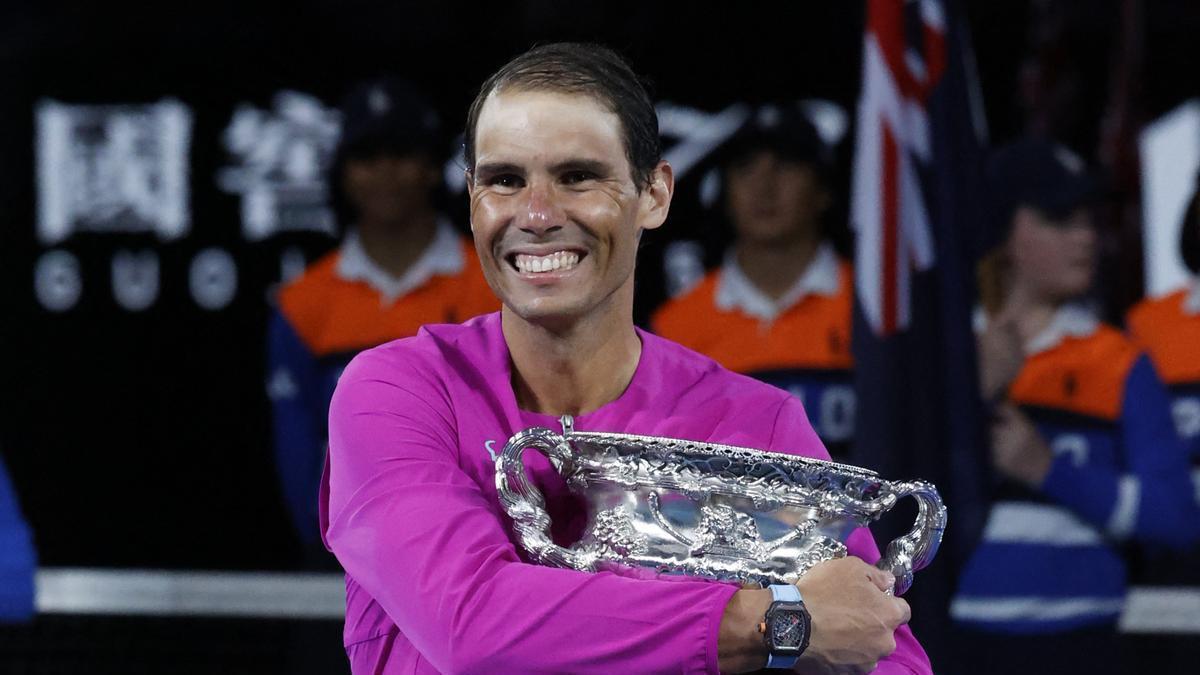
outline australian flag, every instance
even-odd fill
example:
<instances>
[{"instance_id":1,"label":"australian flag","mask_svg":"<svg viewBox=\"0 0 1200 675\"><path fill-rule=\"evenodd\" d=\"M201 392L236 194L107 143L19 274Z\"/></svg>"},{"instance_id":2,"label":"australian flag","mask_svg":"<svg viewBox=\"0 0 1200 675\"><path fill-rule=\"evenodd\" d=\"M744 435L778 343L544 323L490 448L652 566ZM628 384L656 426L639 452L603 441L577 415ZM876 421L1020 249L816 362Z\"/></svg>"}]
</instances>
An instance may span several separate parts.
<instances>
[{"instance_id":1,"label":"australian flag","mask_svg":"<svg viewBox=\"0 0 1200 675\"><path fill-rule=\"evenodd\" d=\"M868 0L852 186L851 218L856 234L854 351L858 408L854 462L876 469L888 479L920 478L936 483L949 509L949 528L934 565L919 574L907 598L913 606L915 630L936 664L946 652L947 610L955 575L973 546L986 514L987 465L971 318L975 297L974 275L984 142L985 132L964 17L952 0ZM875 533L882 545L908 528L912 521L885 521Z\"/></svg>"}]
</instances>

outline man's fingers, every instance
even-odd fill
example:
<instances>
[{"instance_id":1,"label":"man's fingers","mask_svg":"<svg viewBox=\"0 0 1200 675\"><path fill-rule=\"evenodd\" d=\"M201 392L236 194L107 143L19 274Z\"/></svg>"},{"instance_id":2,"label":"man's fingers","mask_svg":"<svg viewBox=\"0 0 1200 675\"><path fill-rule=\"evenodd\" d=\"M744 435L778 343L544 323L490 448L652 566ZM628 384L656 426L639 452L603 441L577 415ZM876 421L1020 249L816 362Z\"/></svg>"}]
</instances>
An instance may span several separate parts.
<instances>
[{"instance_id":1,"label":"man's fingers","mask_svg":"<svg viewBox=\"0 0 1200 675\"><path fill-rule=\"evenodd\" d=\"M884 570L868 565L867 570L868 579L881 591L885 592L889 589L894 587L895 582L895 578L893 574Z\"/></svg>"},{"instance_id":2,"label":"man's fingers","mask_svg":"<svg viewBox=\"0 0 1200 675\"><path fill-rule=\"evenodd\" d=\"M905 600L901 598L894 598L893 601L900 613L900 619L896 626L907 624L911 618L911 608Z\"/></svg>"}]
</instances>

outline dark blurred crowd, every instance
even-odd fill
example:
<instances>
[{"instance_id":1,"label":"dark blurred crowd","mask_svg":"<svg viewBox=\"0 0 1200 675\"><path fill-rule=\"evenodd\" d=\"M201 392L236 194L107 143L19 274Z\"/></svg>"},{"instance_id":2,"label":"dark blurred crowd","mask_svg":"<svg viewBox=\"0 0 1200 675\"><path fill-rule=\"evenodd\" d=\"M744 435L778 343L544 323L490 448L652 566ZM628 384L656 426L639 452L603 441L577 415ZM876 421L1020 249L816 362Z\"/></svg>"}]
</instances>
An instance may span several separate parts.
<instances>
[{"instance_id":1,"label":"dark blurred crowd","mask_svg":"<svg viewBox=\"0 0 1200 675\"><path fill-rule=\"evenodd\" d=\"M1178 248L1193 276L1186 286L1136 304L1120 326L1103 320L1107 299L1097 295L1098 236L1093 216L1106 186L1082 158L1051 138L1027 136L993 150L986 165L986 222L968 224L986 232L990 252L978 263L979 298L974 312L981 401L989 414L990 463L996 478L985 525L947 609L978 672L1126 672L1116 626L1129 583L1200 584L1200 424L1200 199L1193 197L1184 216ZM356 352L414 334L425 324L457 322L500 308L483 277L466 224L447 216L442 172L451 138L423 94L399 79L378 79L355 86L341 106L343 129L328 180L342 235L339 246L278 292L269 328L267 384L273 407L275 459L283 494L311 569L337 568L319 539L315 496L324 461L329 401L341 370ZM803 401L811 422L835 459L854 463L855 399L851 339L855 275L833 205L843 197L835 169L837 148L803 107L783 102L755 107L713 155L712 218L725 226L725 248L715 265L675 286L675 293L653 311L648 328L724 365L790 391ZM29 564L29 535L3 520L18 510L0 472L0 533L18 543L0 543L0 569ZM0 584L0 610L4 607L7 584Z\"/></svg>"}]
</instances>

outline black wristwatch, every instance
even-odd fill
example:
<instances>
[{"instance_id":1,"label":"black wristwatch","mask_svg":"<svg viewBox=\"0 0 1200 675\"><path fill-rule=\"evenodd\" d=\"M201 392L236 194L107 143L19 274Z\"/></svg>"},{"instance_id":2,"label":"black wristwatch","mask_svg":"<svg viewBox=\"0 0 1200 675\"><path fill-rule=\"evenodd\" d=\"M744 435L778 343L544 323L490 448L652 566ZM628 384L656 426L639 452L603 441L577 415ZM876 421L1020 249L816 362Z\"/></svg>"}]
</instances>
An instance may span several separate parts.
<instances>
[{"instance_id":1,"label":"black wristwatch","mask_svg":"<svg viewBox=\"0 0 1200 675\"><path fill-rule=\"evenodd\" d=\"M803 602L802 597L796 585L769 585L773 599L759 628L769 653L766 669L791 669L808 646L811 632L811 617Z\"/></svg>"}]
</instances>

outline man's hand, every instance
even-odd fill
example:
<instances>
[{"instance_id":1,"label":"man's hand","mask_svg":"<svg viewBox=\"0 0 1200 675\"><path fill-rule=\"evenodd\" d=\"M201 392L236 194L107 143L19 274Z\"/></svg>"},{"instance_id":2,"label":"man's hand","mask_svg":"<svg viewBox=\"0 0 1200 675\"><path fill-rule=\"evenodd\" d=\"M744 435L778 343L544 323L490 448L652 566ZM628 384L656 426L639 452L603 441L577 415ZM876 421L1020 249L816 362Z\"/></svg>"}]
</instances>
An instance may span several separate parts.
<instances>
[{"instance_id":1,"label":"man's hand","mask_svg":"<svg viewBox=\"0 0 1200 675\"><path fill-rule=\"evenodd\" d=\"M1050 470L1053 459L1052 452L1027 416L1011 404L1004 404L998 407L991 428L991 451L993 467L1001 474L1036 489L1040 488Z\"/></svg>"},{"instance_id":2,"label":"man's hand","mask_svg":"<svg viewBox=\"0 0 1200 675\"><path fill-rule=\"evenodd\" d=\"M812 633L808 648L795 667L796 672L809 674L842 673L868 673L875 669L877 662L891 654L896 648L894 633L897 627L908 622L911 612L907 602L886 593L895 583L893 575L866 563L858 558L849 556L819 564L806 573L797 583L812 618Z\"/></svg>"}]
</instances>

